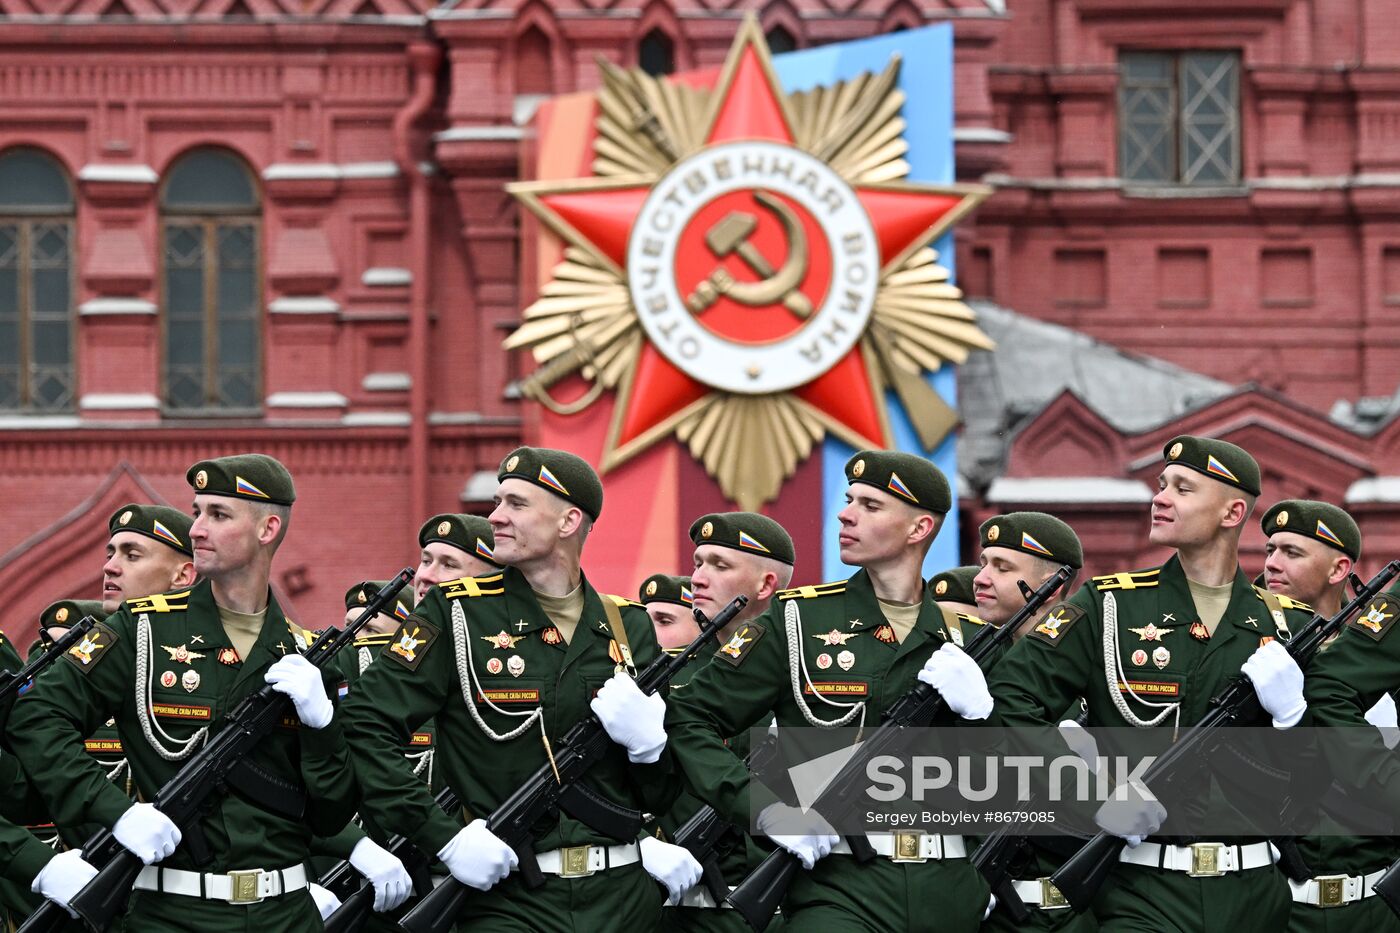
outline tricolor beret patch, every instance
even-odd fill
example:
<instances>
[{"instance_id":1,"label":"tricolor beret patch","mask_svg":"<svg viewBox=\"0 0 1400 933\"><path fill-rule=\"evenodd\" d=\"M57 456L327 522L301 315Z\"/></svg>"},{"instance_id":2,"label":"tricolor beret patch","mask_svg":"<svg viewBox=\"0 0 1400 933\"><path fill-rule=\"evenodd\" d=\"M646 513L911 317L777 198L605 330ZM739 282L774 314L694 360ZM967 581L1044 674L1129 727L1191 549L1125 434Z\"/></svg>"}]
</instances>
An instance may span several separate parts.
<instances>
[{"instance_id":1,"label":"tricolor beret patch","mask_svg":"<svg viewBox=\"0 0 1400 933\"><path fill-rule=\"evenodd\" d=\"M1332 530L1319 518L1316 522L1316 536L1324 540L1345 551L1347 548Z\"/></svg>"},{"instance_id":2,"label":"tricolor beret patch","mask_svg":"<svg viewBox=\"0 0 1400 933\"><path fill-rule=\"evenodd\" d=\"M266 499L269 498L261 489L241 476L235 475L235 491L240 494L258 497Z\"/></svg>"},{"instance_id":3,"label":"tricolor beret patch","mask_svg":"<svg viewBox=\"0 0 1400 933\"><path fill-rule=\"evenodd\" d=\"M918 504L918 500L896 473L892 471L887 486L889 490L911 502Z\"/></svg>"},{"instance_id":4,"label":"tricolor beret patch","mask_svg":"<svg viewBox=\"0 0 1400 933\"><path fill-rule=\"evenodd\" d=\"M738 534L738 540L740 545L747 548L765 553L769 553L769 549L762 544L751 535L741 529Z\"/></svg>"},{"instance_id":5,"label":"tricolor beret patch","mask_svg":"<svg viewBox=\"0 0 1400 933\"><path fill-rule=\"evenodd\" d=\"M1208 454L1207 463L1207 472L1224 478L1235 484L1240 482L1233 472L1232 472L1213 455Z\"/></svg>"},{"instance_id":6,"label":"tricolor beret patch","mask_svg":"<svg viewBox=\"0 0 1400 933\"><path fill-rule=\"evenodd\" d=\"M539 470L538 478L540 483L558 492L564 496L568 496L569 492L564 486L546 466L541 464Z\"/></svg>"},{"instance_id":7,"label":"tricolor beret patch","mask_svg":"<svg viewBox=\"0 0 1400 933\"><path fill-rule=\"evenodd\" d=\"M1031 535L1027 532L1023 532L1022 537L1022 548L1030 550L1042 554L1048 557L1052 556L1052 552L1043 545Z\"/></svg>"}]
</instances>

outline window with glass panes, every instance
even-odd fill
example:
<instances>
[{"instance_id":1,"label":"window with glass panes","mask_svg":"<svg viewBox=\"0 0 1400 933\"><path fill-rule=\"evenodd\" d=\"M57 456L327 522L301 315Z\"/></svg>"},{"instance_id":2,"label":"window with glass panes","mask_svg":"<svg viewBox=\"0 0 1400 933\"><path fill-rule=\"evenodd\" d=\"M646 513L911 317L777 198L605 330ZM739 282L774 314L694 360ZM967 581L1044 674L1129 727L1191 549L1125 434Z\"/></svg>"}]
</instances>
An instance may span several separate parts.
<instances>
[{"instance_id":1,"label":"window with glass panes","mask_svg":"<svg viewBox=\"0 0 1400 933\"><path fill-rule=\"evenodd\" d=\"M0 409L36 412L72 410L74 400L73 330L74 200L68 177L56 160L39 150L19 148L0 154Z\"/></svg>"},{"instance_id":2,"label":"window with glass panes","mask_svg":"<svg viewBox=\"0 0 1400 933\"><path fill-rule=\"evenodd\" d=\"M203 149L186 154L171 168L162 190L163 328L163 391L165 408L174 411L255 409L261 401L260 286L260 200L250 172L240 159L220 150Z\"/></svg>"},{"instance_id":3,"label":"window with glass panes","mask_svg":"<svg viewBox=\"0 0 1400 933\"><path fill-rule=\"evenodd\" d=\"M1119 176L1127 183L1150 185L1159 184L1218 186L1238 184L1241 176L1239 92L1240 55L1236 51L1120 52L1119 119Z\"/></svg>"}]
</instances>

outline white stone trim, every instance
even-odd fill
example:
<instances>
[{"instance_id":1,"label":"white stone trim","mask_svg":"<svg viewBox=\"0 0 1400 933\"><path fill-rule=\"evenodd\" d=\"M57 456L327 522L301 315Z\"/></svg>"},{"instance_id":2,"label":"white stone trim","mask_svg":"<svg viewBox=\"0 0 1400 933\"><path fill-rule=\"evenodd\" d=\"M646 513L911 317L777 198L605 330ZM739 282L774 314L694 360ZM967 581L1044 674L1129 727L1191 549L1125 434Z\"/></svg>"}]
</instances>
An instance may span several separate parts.
<instances>
[{"instance_id":1,"label":"white stone trim","mask_svg":"<svg viewBox=\"0 0 1400 933\"><path fill-rule=\"evenodd\" d=\"M340 304L333 299L325 296L296 296L278 298L271 301L268 306L269 313L278 314L306 315L311 314L335 314L340 312L341 308Z\"/></svg>"},{"instance_id":2,"label":"white stone trim","mask_svg":"<svg viewBox=\"0 0 1400 933\"><path fill-rule=\"evenodd\" d=\"M1344 502L1348 504L1361 503L1391 503L1400 502L1400 476L1372 476L1360 479L1352 483L1345 493Z\"/></svg>"},{"instance_id":3,"label":"white stone trim","mask_svg":"<svg viewBox=\"0 0 1400 933\"><path fill-rule=\"evenodd\" d=\"M494 498L499 487L499 481L494 471L483 470L474 472L467 480L459 496L459 502L491 502Z\"/></svg>"},{"instance_id":4,"label":"white stone trim","mask_svg":"<svg viewBox=\"0 0 1400 933\"><path fill-rule=\"evenodd\" d=\"M377 372L366 374L362 381L362 388L367 391L405 391L410 389L412 384L412 376L406 372Z\"/></svg>"},{"instance_id":5,"label":"white stone trim","mask_svg":"<svg viewBox=\"0 0 1400 933\"><path fill-rule=\"evenodd\" d=\"M270 408L343 408L349 405L348 399L340 393L327 391L325 392L276 392L267 397L265 405Z\"/></svg>"},{"instance_id":6,"label":"white stone trim","mask_svg":"<svg viewBox=\"0 0 1400 933\"><path fill-rule=\"evenodd\" d=\"M456 126L433 134L433 142L520 140L525 138L525 129L515 126L487 125L477 126Z\"/></svg>"},{"instance_id":7,"label":"white stone trim","mask_svg":"<svg viewBox=\"0 0 1400 933\"><path fill-rule=\"evenodd\" d=\"M155 315L158 309L154 302L141 299L117 297L103 297L89 300L79 305L78 312L80 316L131 315Z\"/></svg>"},{"instance_id":8,"label":"white stone trim","mask_svg":"<svg viewBox=\"0 0 1400 933\"><path fill-rule=\"evenodd\" d=\"M160 404L155 395L147 393L91 393L80 396L79 404L80 410L159 410Z\"/></svg>"},{"instance_id":9,"label":"white stone trim","mask_svg":"<svg viewBox=\"0 0 1400 933\"><path fill-rule=\"evenodd\" d=\"M331 180L365 178L390 178L399 175L398 166L392 161L337 163L274 163L267 166L262 173L263 179L268 181L287 180Z\"/></svg>"},{"instance_id":10,"label":"white stone trim","mask_svg":"<svg viewBox=\"0 0 1400 933\"><path fill-rule=\"evenodd\" d=\"M431 412L428 416L428 424L433 425L461 425L482 423L485 419L481 412L467 411L465 412Z\"/></svg>"},{"instance_id":11,"label":"white stone trim","mask_svg":"<svg viewBox=\"0 0 1400 933\"><path fill-rule=\"evenodd\" d=\"M405 268L389 267L373 267L365 270L362 276L362 283L367 286L404 286L412 283L413 277L411 270Z\"/></svg>"},{"instance_id":12,"label":"white stone trim","mask_svg":"<svg viewBox=\"0 0 1400 933\"><path fill-rule=\"evenodd\" d=\"M952 130L954 142L975 143L989 143L1004 144L1012 142L1014 137L1009 132L991 127L956 127Z\"/></svg>"},{"instance_id":13,"label":"white stone trim","mask_svg":"<svg viewBox=\"0 0 1400 933\"><path fill-rule=\"evenodd\" d=\"M70 429L82 427L85 423L79 416L62 415L34 416L22 415L5 415L0 417L0 430L51 429Z\"/></svg>"},{"instance_id":14,"label":"white stone trim","mask_svg":"<svg viewBox=\"0 0 1400 933\"><path fill-rule=\"evenodd\" d=\"M91 163L81 167L78 176L80 181L111 182L148 184L155 184L158 180L158 176L154 169L147 165Z\"/></svg>"},{"instance_id":15,"label":"white stone trim","mask_svg":"<svg viewBox=\"0 0 1400 933\"><path fill-rule=\"evenodd\" d=\"M351 412L342 416L341 423L346 426L378 426L405 427L411 424L411 415L406 412Z\"/></svg>"},{"instance_id":16,"label":"white stone trim","mask_svg":"<svg viewBox=\"0 0 1400 933\"><path fill-rule=\"evenodd\" d=\"M1138 480L1110 477L1042 477L1024 478L998 477L992 481L986 496L988 503L1014 503L1083 504L1104 503L1144 504L1152 501L1153 493L1146 484Z\"/></svg>"}]
</instances>

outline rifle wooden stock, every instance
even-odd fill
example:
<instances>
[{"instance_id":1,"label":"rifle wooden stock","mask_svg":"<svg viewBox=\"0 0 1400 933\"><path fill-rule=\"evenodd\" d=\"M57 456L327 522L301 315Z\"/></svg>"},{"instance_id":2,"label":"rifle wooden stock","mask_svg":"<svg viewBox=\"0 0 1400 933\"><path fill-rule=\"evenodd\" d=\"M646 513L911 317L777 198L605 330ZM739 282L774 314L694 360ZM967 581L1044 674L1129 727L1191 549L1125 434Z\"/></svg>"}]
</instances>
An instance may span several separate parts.
<instances>
[{"instance_id":1,"label":"rifle wooden stock","mask_svg":"<svg viewBox=\"0 0 1400 933\"><path fill-rule=\"evenodd\" d=\"M486 827L514 850L520 862L517 870L528 887L539 887L544 881L535 858L531 827L539 818L557 808L569 812L566 792L575 794L572 803L589 800L592 805L609 802L575 783L604 757L612 743L598 717L591 714L577 722L554 748L553 762L546 762L486 819ZM401 928L409 933L449 933L471 897L479 892L450 876L428 893L400 921ZM699 636L675 657L662 653L637 675L636 682L642 693L650 695L663 688L749 601L741 594L709 621L696 609L695 613L702 626ZM635 833L619 841L635 841Z\"/></svg>"},{"instance_id":2,"label":"rifle wooden stock","mask_svg":"<svg viewBox=\"0 0 1400 933\"><path fill-rule=\"evenodd\" d=\"M860 749L823 789L809 810L825 815L829 822L837 822L860 802L869 780L866 773L868 762L894 752L906 743L907 730L929 726L945 705L940 693L920 680L887 710L879 727L861 744ZM737 886L727 900L754 930L762 930L771 920L801 867L800 859L782 847L769 854L760 865ZM1023 581L1019 584L1028 602L1001 627L984 626L967 645L966 652L977 663L988 659L1068 581L1074 570L1067 565L1063 565L1034 592Z\"/></svg>"},{"instance_id":3,"label":"rifle wooden stock","mask_svg":"<svg viewBox=\"0 0 1400 933\"><path fill-rule=\"evenodd\" d=\"M226 718L224 726L207 741L156 794L152 804L185 832L198 822L211 798L224 789L228 772L281 721L291 701L267 684L243 699ZM143 866L139 858L120 845L109 828L96 832L81 849L85 859L99 870L97 874L70 902L70 906L91 928L101 933L124 908L132 886ZM361 628L392 602L397 593L415 574L406 567L369 602L359 616L343 630L327 629L303 654L317 668L325 667L343 647L351 643ZM65 910L47 901L19 928L26 933L53 933L69 919Z\"/></svg>"},{"instance_id":4,"label":"rifle wooden stock","mask_svg":"<svg viewBox=\"0 0 1400 933\"><path fill-rule=\"evenodd\" d=\"M1192 760L1205 750L1220 727L1251 722L1262 713L1254 687L1247 677L1240 675L1231 679L1212 700L1203 717L1142 772L1143 784L1169 778L1182 761ZM1077 912L1088 907L1117 863L1125 841L1120 837L1101 831L1065 862L1052 876L1052 881ZM1369 581L1356 588L1354 597L1329 619L1318 614L1283 645L1299 666L1304 670L1325 641L1336 632L1372 598L1380 593L1400 571L1400 561L1391 561Z\"/></svg>"}]
</instances>

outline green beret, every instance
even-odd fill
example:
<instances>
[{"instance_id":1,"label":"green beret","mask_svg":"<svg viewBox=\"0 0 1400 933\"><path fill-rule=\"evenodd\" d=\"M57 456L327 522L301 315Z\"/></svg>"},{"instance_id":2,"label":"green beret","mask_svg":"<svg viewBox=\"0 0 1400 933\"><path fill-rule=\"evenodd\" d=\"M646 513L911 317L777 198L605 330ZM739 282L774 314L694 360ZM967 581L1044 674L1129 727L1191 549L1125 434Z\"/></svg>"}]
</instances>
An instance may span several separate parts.
<instances>
[{"instance_id":1,"label":"green beret","mask_svg":"<svg viewBox=\"0 0 1400 933\"><path fill-rule=\"evenodd\" d=\"M1261 520L1261 526L1266 536L1285 531L1316 539L1342 552L1354 561L1358 560L1361 549L1361 534L1355 521L1342 509L1326 502L1294 499L1281 501L1265 512Z\"/></svg>"},{"instance_id":2,"label":"green beret","mask_svg":"<svg viewBox=\"0 0 1400 933\"><path fill-rule=\"evenodd\" d=\"M790 536L780 524L767 516L750 512L707 513L694 521L689 530L690 538L695 545L712 544L775 559L789 565L795 564L795 549Z\"/></svg>"},{"instance_id":3,"label":"green beret","mask_svg":"<svg viewBox=\"0 0 1400 933\"><path fill-rule=\"evenodd\" d=\"M41 613L39 622L40 628L69 628L85 616L91 615L99 620L105 619L107 615L100 600L69 600L65 599L51 603Z\"/></svg>"},{"instance_id":4,"label":"green beret","mask_svg":"<svg viewBox=\"0 0 1400 933\"><path fill-rule=\"evenodd\" d=\"M421 526L418 537L420 548L432 542L442 542L495 565L500 566L493 556L494 536L490 523L481 516L466 514L446 513L433 516Z\"/></svg>"},{"instance_id":5,"label":"green beret","mask_svg":"<svg viewBox=\"0 0 1400 933\"><path fill-rule=\"evenodd\" d=\"M352 586L346 591L344 599L345 608L349 610L364 606L386 585L388 581L362 581ZM413 586L409 584L401 588L394 598L394 603L389 613L400 619L406 619L413 609Z\"/></svg>"},{"instance_id":6,"label":"green beret","mask_svg":"<svg viewBox=\"0 0 1400 933\"><path fill-rule=\"evenodd\" d=\"M981 568L975 564L948 569L935 575L928 580L928 590L936 602L955 602L974 605L976 602L973 589L973 581Z\"/></svg>"},{"instance_id":7,"label":"green beret","mask_svg":"<svg viewBox=\"0 0 1400 933\"><path fill-rule=\"evenodd\" d=\"M498 482L510 478L518 478L548 490L580 508L596 521L600 515L603 502L602 484L596 472L585 460L570 452L547 448L520 447L510 453L502 462L498 471Z\"/></svg>"},{"instance_id":8,"label":"green beret","mask_svg":"<svg viewBox=\"0 0 1400 933\"><path fill-rule=\"evenodd\" d=\"M1073 530L1063 521L1046 513L1026 511L994 516L980 526L981 548L996 546L1019 551L1078 569L1083 567L1083 555L1081 542Z\"/></svg>"},{"instance_id":9,"label":"green beret","mask_svg":"<svg viewBox=\"0 0 1400 933\"><path fill-rule=\"evenodd\" d=\"M191 516L172 507L131 503L117 509L109 519L109 537L123 531L127 531L150 537L188 556L193 556L189 534L193 521Z\"/></svg>"},{"instance_id":10,"label":"green beret","mask_svg":"<svg viewBox=\"0 0 1400 933\"><path fill-rule=\"evenodd\" d=\"M187 480L197 493L239 498L259 502L290 506L296 498L291 475L281 463L270 456L253 453L200 461L189 468L186 475Z\"/></svg>"},{"instance_id":11,"label":"green beret","mask_svg":"<svg viewBox=\"0 0 1400 933\"><path fill-rule=\"evenodd\" d=\"M1211 438L1181 435L1168 442L1164 447L1164 456L1168 464L1178 464L1256 496L1260 494L1261 478L1259 466L1253 457L1240 447L1225 441Z\"/></svg>"},{"instance_id":12,"label":"green beret","mask_svg":"<svg viewBox=\"0 0 1400 933\"><path fill-rule=\"evenodd\" d=\"M655 574L646 579L639 589L640 599L643 605L660 602L680 604L688 609L693 607L693 596L690 587L690 577Z\"/></svg>"},{"instance_id":13,"label":"green beret","mask_svg":"<svg viewBox=\"0 0 1400 933\"><path fill-rule=\"evenodd\" d=\"M847 481L852 484L863 483L883 490L919 508L945 515L952 507L951 491L947 478L933 463L923 457L905 452L865 450L857 453L847 462L845 469Z\"/></svg>"}]
</instances>

